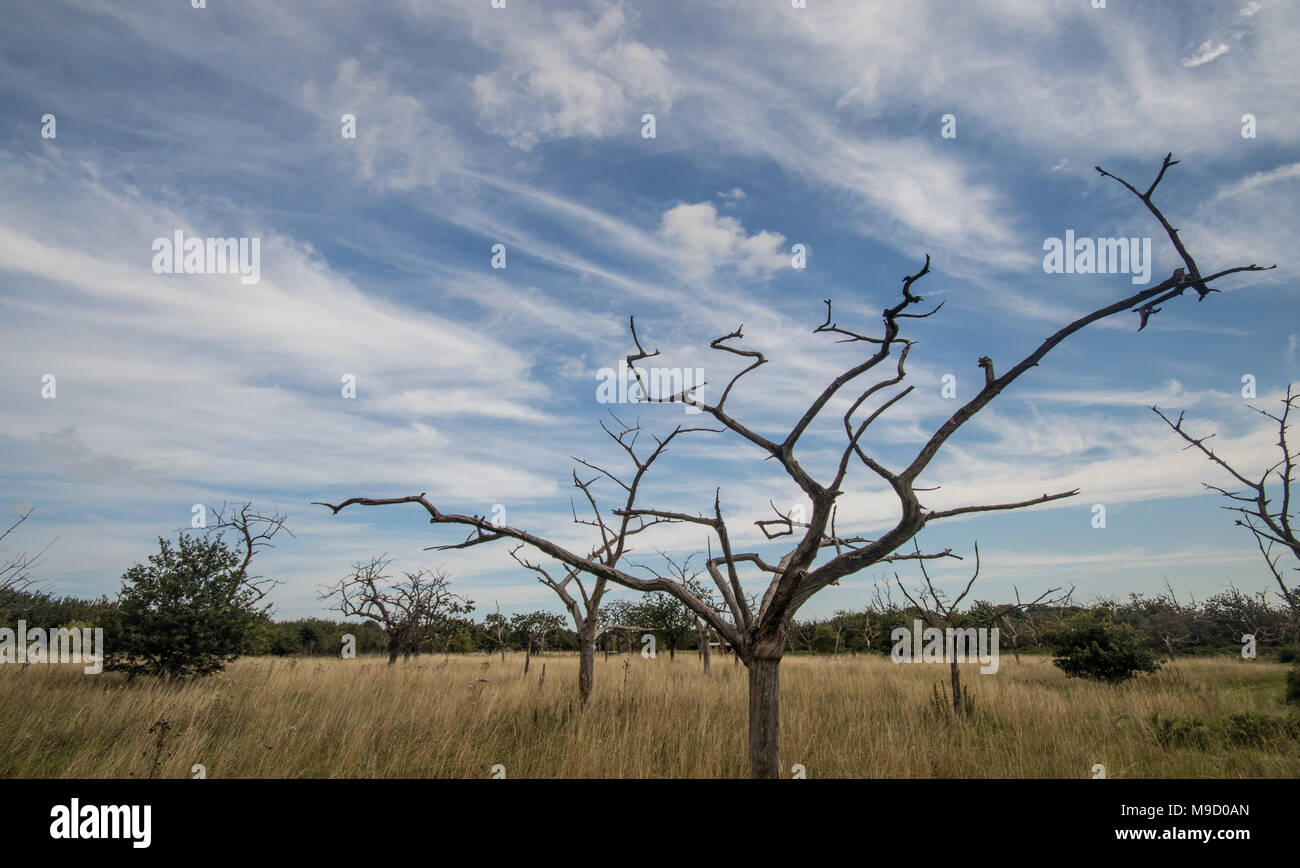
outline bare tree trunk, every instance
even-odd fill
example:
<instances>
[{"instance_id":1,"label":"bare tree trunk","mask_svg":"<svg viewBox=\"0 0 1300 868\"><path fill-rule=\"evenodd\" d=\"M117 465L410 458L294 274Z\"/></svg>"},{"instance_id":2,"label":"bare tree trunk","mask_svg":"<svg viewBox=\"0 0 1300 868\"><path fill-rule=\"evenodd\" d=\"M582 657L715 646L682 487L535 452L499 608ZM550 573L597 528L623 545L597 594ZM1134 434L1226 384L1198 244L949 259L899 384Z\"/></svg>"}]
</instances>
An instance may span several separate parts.
<instances>
[{"instance_id":1,"label":"bare tree trunk","mask_svg":"<svg viewBox=\"0 0 1300 868\"><path fill-rule=\"evenodd\" d=\"M959 664L956 659L955 652L950 663L951 673L952 698L955 717L962 714L961 698L962 699Z\"/></svg>"},{"instance_id":2,"label":"bare tree trunk","mask_svg":"<svg viewBox=\"0 0 1300 868\"><path fill-rule=\"evenodd\" d=\"M748 661L749 679L749 753L750 777L756 779L775 779L781 777L781 767L779 745L779 676L781 656L756 657Z\"/></svg>"},{"instance_id":3,"label":"bare tree trunk","mask_svg":"<svg viewBox=\"0 0 1300 868\"><path fill-rule=\"evenodd\" d=\"M697 618L695 624L697 639L697 643L701 659L702 659L704 672L708 674L710 670L710 664L711 650L709 642L710 636L710 632L702 620Z\"/></svg>"},{"instance_id":4,"label":"bare tree trunk","mask_svg":"<svg viewBox=\"0 0 1300 868\"><path fill-rule=\"evenodd\" d=\"M525 677L529 671L532 653L532 642L530 638L526 643L526 657L524 673Z\"/></svg>"},{"instance_id":5,"label":"bare tree trunk","mask_svg":"<svg viewBox=\"0 0 1300 868\"><path fill-rule=\"evenodd\" d=\"M589 704L594 684L594 665L596 638L593 631L583 630L578 633L579 651L579 710L585 709Z\"/></svg>"}]
</instances>

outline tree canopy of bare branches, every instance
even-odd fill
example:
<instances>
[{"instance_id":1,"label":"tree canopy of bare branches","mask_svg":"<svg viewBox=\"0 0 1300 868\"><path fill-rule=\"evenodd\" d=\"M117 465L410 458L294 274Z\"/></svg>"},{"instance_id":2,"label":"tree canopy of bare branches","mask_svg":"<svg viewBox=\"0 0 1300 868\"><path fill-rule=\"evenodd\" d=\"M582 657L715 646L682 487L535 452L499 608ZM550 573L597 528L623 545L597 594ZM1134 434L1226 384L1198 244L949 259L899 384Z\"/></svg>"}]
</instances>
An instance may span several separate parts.
<instances>
[{"instance_id":1,"label":"tree canopy of bare branches","mask_svg":"<svg viewBox=\"0 0 1300 868\"><path fill-rule=\"evenodd\" d=\"M346 617L359 617L373 620L383 629L388 641L389 665L395 663L399 653L406 659L420 652L424 644L440 636L445 637L450 620L473 609L473 602L451 591L449 578L445 572L422 567L414 571L402 571L404 580L394 583L387 571L392 562L386 555L354 565L350 574L325 590L321 599L334 599L334 608Z\"/></svg>"},{"instance_id":2,"label":"tree canopy of bare branches","mask_svg":"<svg viewBox=\"0 0 1300 868\"><path fill-rule=\"evenodd\" d=\"M960 627L986 627L998 623L1014 612L1027 610L1038 604L1060 605L1070 598L1072 591L1060 595L1061 588L1049 589L1030 602L1021 602L1016 590L1017 603L996 607L973 607L970 612L960 613L960 604L969 594L979 574L980 566L979 550L977 542L974 547L975 564L971 577L959 595L950 601L945 594L936 588L923 559L917 560L925 585L915 598L909 593L896 572L895 582L909 603L916 608L927 627L954 630ZM954 715L961 715L966 707L963 703L963 698L958 655L950 649L949 661L950 669L951 697ZM919 556L919 546L915 548Z\"/></svg>"},{"instance_id":3,"label":"tree canopy of bare branches","mask_svg":"<svg viewBox=\"0 0 1300 868\"><path fill-rule=\"evenodd\" d=\"M258 511L252 502L229 504L223 502L222 506L209 509L211 520L202 531L207 535L233 539L232 548L239 553L241 559L238 567L243 586L252 593L255 602L260 601L282 582L250 573L251 565L257 554L274 546L274 538L282 532L293 538L287 524L288 516L278 512L267 514Z\"/></svg>"},{"instance_id":4,"label":"tree canopy of bare branches","mask_svg":"<svg viewBox=\"0 0 1300 868\"><path fill-rule=\"evenodd\" d=\"M20 552L4 558L0 563L0 615L7 615L25 607L24 601L41 592L42 587L32 574L32 570L49 548L48 544L35 554ZM31 516L35 508L31 506L0 534L0 546Z\"/></svg>"},{"instance_id":5,"label":"tree canopy of bare branches","mask_svg":"<svg viewBox=\"0 0 1300 868\"><path fill-rule=\"evenodd\" d=\"M1234 523L1250 531L1279 589L1280 595L1290 608L1293 620L1300 623L1300 592L1287 582L1279 564L1286 551L1300 562L1300 542L1293 524L1295 510L1292 492L1296 464L1300 461L1300 455L1288 441L1289 416L1300 397L1293 384L1288 384L1281 413L1272 413L1260 408L1250 407L1276 424L1278 431L1277 446L1280 452L1278 460L1264 469L1257 477L1249 476L1235 465L1219 455L1207 443L1214 435L1197 437L1183 429L1184 413L1180 412L1177 421L1172 420L1156 406L1149 407L1188 444L1185 449L1194 448L1227 473L1240 488L1231 489L1205 483L1204 488L1216 492L1233 503L1222 508L1239 514ZM1274 546L1280 546L1283 550L1274 555Z\"/></svg>"},{"instance_id":6,"label":"tree canopy of bare branches","mask_svg":"<svg viewBox=\"0 0 1300 868\"><path fill-rule=\"evenodd\" d=\"M590 525L600 538L586 554L524 529L492 522L482 516L444 511L423 493L396 497L351 497L334 504L319 502L336 514L350 506L416 505L426 511L431 523L468 526L470 536L450 548L463 548L507 539L558 563L564 575L552 580L541 565L521 560L555 589L575 583L587 603L610 583L639 591L671 594L734 647L749 670L749 757L751 776L779 777L779 673L788 621L817 591L876 564L949 557L952 551L897 553L925 527L955 516L1019 509L1072 497L1075 490L1026 496L1014 502L971 504L940 510L925 507L917 481L952 435L1063 341L1096 321L1127 311L1139 312L1141 327L1166 304L1192 290L1201 301L1216 291L1209 283L1236 273L1264 270L1253 263L1204 274L1151 197L1176 160L1166 156L1154 181L1144 192L1097 166L1097 171L1131 191L1165 231L1184 266L1168 278L1079 317L1042 341L1033 351L995 377L989 360L984 387L934 430L904 467L888 467L862 445L873 423L914 391L902 385L913 340L902 335L906 323L935 315L943 305L925 310L915 287L931 270L928 253L920 270L903 278L900 299L882 312L879 331L869 334L838 325L828 298L823 322L812 330L864 353L817 392L784 437L772 439L734 416L727 402L742 379L769 362L762 351L745 346L742 327L714 339L709 347L742 363L712 404L697 395L698 384L673 395L654 397L639 363L660 353L646 350L633 319L628 320L634 351L626 357L645 401L689 404L781 468L812 505L807 517L762 526L767 539L789 538L791 545L779 559L737 549L723 513L720 487L707 513L642 506L637 501L640 480L677 436L716 429L676 427L643 457L634 450L636 425L615 438L635 464L635 474L627 480L585 461L577 462L621 489L620 505L607 514L600 510L588 484L573 474L592 514L579 522ZM710 537L704 565L722 605L710 606L669 570L620 566L629 538L656 523L696 524ZM898 519L880 535L843 534L836 528L836 502L848 487L851 468L882 481L897 501ZM833 473L816 480L800 461L798 447L809 427L850 387L851 402L838 421L845 438ZM743 587L742 570L767 583L757 606L750 604ZM877 375L868 386L859 381L868 374ZM589 593L578 577L593 582Z\"/></svg>"}]
</instances>

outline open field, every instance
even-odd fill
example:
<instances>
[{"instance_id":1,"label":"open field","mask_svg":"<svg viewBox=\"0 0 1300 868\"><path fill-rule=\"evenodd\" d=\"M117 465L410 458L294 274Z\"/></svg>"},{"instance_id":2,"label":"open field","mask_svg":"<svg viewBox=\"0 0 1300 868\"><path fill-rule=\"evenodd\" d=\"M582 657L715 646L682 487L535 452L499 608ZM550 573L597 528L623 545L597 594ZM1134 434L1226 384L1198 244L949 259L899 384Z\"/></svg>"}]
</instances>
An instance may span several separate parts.
<instances>
[{"instance_id":1,"label":"open field","mask_svg":"<svg viewBox=\"0 0 1300 868\"><path fill-rule=\"evenodd\" d=\"M577 656L557 654L535 659L525 680L522 653L505 660L479 655L422 658L388 667L383 659L247 658L212 678L171 688L144 679L129 685L118 675L85 676L77 666L0 666L0 777L148 777L155 753L154 720L171 717L158 777L190 777L193 764L204 764L208 777L488 777L493 764L503 764L509 777L746 777L746 673L721 659L706 677L693 653L653 660L620 656L597 660L595 697L588 713L575 714ZM1091 777L1094 764L1104 764L1110 777L1299 777L1300 745L1289 735L1249 748L1213 741L1201 747L1160 747L1152 727L1150 714L1214 718L1247 711L1281 719L1293 714L1280 703L1285 665L1229 658L1187 659L1118 687L1066 678L1044 657L1003 658L1000 673L981 677L974 663L962 673L976 704L974 718L955 722L934 709L933 693L948 674L944 665L894 665L886 657L787 657L782 670L782 763L805 765L807 777Z\"/></svg>"}]
</instances>

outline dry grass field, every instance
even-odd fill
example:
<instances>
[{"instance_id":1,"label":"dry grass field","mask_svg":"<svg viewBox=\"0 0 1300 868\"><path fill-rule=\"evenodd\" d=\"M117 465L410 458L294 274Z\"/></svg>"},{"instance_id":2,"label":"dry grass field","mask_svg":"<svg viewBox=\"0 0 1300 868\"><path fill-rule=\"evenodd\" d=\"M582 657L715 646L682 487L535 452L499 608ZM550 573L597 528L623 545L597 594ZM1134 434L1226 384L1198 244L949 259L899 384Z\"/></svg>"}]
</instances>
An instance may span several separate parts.
<instances>
[{"instance_id":1,"label":"dry grass field","mask_svg":"<svg viewBox=\"0 0 1300 868\"><path fill-rule=\"evenodd\" d=\"M426 657L389 668L383 659L248 658L207 679L170 688L145 679L129 685L118 675L83 676L77 666L0 666L0 777L147 777L154 771L155 741L149 726L163 716L171 720L156 776L190 778L193 764L204 764L208 777L489 777L494 764L504 765L508 777L744 777L747 773L745 744L746 670L717 659L707 678L695 656L597 659L596 696L588 713L575 714L577 656L556 654L535 660L525 680L521 654L496 656ZM980 676L974 663L963 674L975 701L975 716L959 721L935 710L934 693L947 674L943 665L894 665L886 657L787 658L783 666L782 759L786 769L802 763L808 777L1089 777L1100 762L1111 777L1300 777L1300 748L1292 735L1247 748L1215 740L1197 747L1160 747L1150 719L1152 713L1213 718L1246 711L1284 720L1290 713L1281 703L1284 665L1227 658L1181 660L1156 674L1115 687L1065 677L1045 658L1003 659L999 674Z\"/></svg>"}]
</instances>

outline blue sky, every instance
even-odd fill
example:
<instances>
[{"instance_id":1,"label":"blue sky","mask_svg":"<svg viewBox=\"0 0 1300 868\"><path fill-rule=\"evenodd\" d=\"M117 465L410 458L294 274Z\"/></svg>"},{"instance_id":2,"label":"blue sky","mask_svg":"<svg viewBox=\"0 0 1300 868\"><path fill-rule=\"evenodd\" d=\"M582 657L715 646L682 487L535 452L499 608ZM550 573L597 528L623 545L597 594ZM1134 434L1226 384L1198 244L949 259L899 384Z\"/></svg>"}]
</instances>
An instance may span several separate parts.
<instances>
[{"instance_id":1,"label":"blue sky","mask_svg":"<svg viewBox=\"0 0 1300 868\"><path fill-rule=\"evenodd\" d=\"M592 540L570 521L572 456L617 464L597 424L609 408L657 433L691 417L679 406L603 407L596 399L597 373L629 353L628 314L663 367L702 368L710 383L726 382L737 360L707 346L739 325L771 362L740 382L727 408L766 435L782 437L819 387L862 355L813 332L832 297L839 325L869 332L927 252L933 267L915 291L946 306L936 318L908 323L910 395L875 426L870 451L897 467L958 404L940 395L943 375L956 375L958 401L977 390L986 353L1002 371L1075 316L1135 292L1128 275L1045 274L1042 243L1049 237L1151 237L1154 284L1179 265L1157 225L1133 197L1091 170L1097 163L1145 188L1168 150L1178 158L1156 196L1205 270L1255 262L1279 269L1222 281L1222 295L1171 302L1141 334L1127 312L1071 338L966 427L922 478L928 508L1013 500L1079 487L1082 495L1028 511L936 522L921 543L983 554L979 598L1000 599L1073 584L1080 598L1174 589L1201 599L1233 583L1247 591L1271 587L1254 543L1199 485L1219 481L1144 405L1186 410L1193 431L1217 431L1218 449L1254 471L1270 461L1272 437L1240 395L1242 375L1255 375L1261 407L1297 378L1297 293L1290 259L1300 207L1300 6L1270 0L1196 3L1059 0L888 3L695 0L689 3L389 2L313 3L54 0L7 4L0 44L0 475L5 513L37 507L8 550L50 548L40 574L68 595L115 593L123 571L190 520L192 504L250 500L288 513L295 536L264 557L260 570L285 582L273 595L281 617L326 613L317 592L356 561L387 552L399 567L442 564L483 611L560 607L499 545L438 554L421 548L462 538L454 528L432 528L417 509L350 510L334 518L310 500L426 493L445 510L485 514L501 503L510 522L584 549ZM687 513L710 509L716 485L738 545L770 552L753 522L798 502L794 486L734 435L698 434L674 447L647 483L645 505ZM261 281L245 286L237 276L154 274L152 239L175 234L261 238ZM897 503L862 471L841 500L839 526L871 537L891 525ZM814 597L801 618L864 605L885 570L868 570ZM824 477L840 443L832 416L803 442L801 460ZM644 547L686 554L704 548L698 527L670 527ZM490 267L492 245L506 245L507 268ZM806 268L790 267L793 244L806 245ZM41 377L56 375L57 397L41 398ZM357 398L340 396L342 375L356 376ZM969 562L940 570L945 581L967 576ZM42 138L43 115L56 116L56 138ZM956 116L956 138L941 136L943 115ZM358 135L342 137L340 116L351 113ZM1091 526L1096 503L1107 506L1106 528ZM643 114L655 115L656 138L642 137ZM1255 116L1256 137L1242 137L1242 115Z\"/></svg>"}]
</instances>

